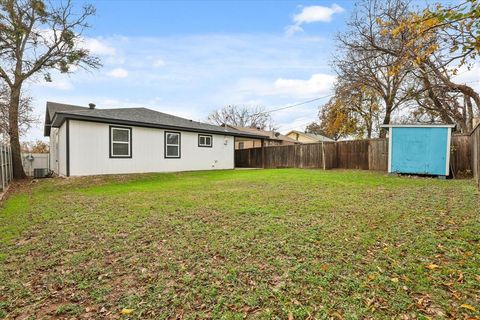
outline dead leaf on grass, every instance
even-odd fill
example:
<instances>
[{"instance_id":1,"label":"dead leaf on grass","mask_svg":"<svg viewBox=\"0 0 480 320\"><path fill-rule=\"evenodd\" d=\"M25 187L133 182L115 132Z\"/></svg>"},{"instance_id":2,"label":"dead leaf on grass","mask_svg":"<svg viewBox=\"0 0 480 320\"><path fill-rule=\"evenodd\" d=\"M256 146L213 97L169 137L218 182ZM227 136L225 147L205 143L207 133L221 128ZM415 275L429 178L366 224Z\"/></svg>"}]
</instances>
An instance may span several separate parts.
<instances>
[{"instance_id":1,"label":"dead leaf on grass","mask_svg":"<svg viewBox=\"0 0 480 320\"><path fill-rule=\"evenodd\" d=\"M430 270L433 270L441 267L437 265L432 263L433 264L430 264L426 266L425 267Z\"/></svg>"},{"instance_id":2,"label":"dead leaf on grass","mask_svg":"<svg viewBox=\"0 0 480 320\"><path fill-rule=\"evenodd\" d=\"M472 306L468 304L463 304L459 307L466 309L467 309L471 311L476 312L476 308L475 308Z\"/></svg>"},{"instance_id":3,"label":"dead leaf on grass","mask_svg":"<svg viewBox=\"0 0 480 320\"><path fill-rule=\"evenodd\" d=\"M129 315L129 314L133 313L134 309L129 309L125 308L121 310L121 314L125 315Z\"/></svg>"}]
</instances>

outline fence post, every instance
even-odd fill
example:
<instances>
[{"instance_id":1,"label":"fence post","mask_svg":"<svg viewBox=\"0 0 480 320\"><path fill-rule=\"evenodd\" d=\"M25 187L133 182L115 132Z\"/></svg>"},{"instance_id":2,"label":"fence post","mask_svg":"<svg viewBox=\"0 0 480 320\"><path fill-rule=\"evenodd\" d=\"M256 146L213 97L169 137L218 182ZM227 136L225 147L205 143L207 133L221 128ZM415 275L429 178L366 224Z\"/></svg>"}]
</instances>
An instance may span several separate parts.
<instances>
[{"instance_id":1,"label":"fence post","mask_svg":"<svg viewBox=\"0 0 480 320\"><path fill-rule=\"evenodd\" d=\"M5 191L5 185L6 187L5 178L5 169L4 152L4 145L2 144L0 144L0 164L1 168L2 186L2 191Z\"/></svg>"},{"instance_id":2,"label":"fence post","mask_svg":"<svg viewBox=\"0 0 480 320\"><path fill-rule=\"evenodd\" d=\"M12 154L11 145L8 146L9 152L9 171L10 181L14 180L13 179L13 158Z\"/></svg>"}]
</instances>

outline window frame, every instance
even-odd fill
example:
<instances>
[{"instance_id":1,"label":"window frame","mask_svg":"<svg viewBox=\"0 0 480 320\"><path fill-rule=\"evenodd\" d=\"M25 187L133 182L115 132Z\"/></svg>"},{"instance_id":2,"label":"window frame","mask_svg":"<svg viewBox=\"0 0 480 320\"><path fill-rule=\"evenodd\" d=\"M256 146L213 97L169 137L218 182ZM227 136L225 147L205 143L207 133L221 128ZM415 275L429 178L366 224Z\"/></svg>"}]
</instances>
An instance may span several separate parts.
<instances>
[{"instance_id":1,"label":"window frame","mask_svg":"<svg viewBox=\"0 0 480 320\"><path fill-rule=\"evenodd\" d=\"M180 159L181 157L181 132L171 131L165 131L164 134L164 158L167 159ZM167 138L168 134L177 134L178 136L178 145L176 144L168 144L167 142ZM167 147L169 146L178 146L178 156L168 156L167 151Z\"/></svg>"},{"instance_id":2,"label":"window frame","mask_svg":"<svg viewBox=\"0 0 480 320\"><path fill-rule=\"evenodd\" d=\"M198 147L211 148L213 147L213 137L212 135L204 134L198 134ZM207 137L210 138L210 143L209 145L205 144L201 144L200 141L202 137L207 138Z\"/></svg>"},{"instance_id":3,"label":"window frame","mask_svg":"<svg viewBox=\"0 0 480 320\"><path fill-rule=\"evenodd\" d=\"M132 127L116 126L110 125L109 128L109 158L117 159L120 158L124 158L124 159L128 158L132 158ZM127 142L118 141L114 142L113 139L113 130L115 129L123 130L128 131L128 133L129 141ZM128 144L129 148L128 147L129 153L128 155L114 155L113 152L113 145L114 143L121 144Z\"/></svg>"}]
</instances>

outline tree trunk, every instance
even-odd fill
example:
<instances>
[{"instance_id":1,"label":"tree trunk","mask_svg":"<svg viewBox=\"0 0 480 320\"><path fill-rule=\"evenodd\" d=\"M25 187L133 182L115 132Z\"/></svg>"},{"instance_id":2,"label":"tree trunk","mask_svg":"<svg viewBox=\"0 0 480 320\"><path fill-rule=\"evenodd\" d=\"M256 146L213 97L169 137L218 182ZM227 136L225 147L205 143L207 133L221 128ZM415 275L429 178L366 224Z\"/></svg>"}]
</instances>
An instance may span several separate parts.
<instances>
[{"instance_id":1,"label":"tree trunk","mask_svg":"<svg viewBox=\"0 0 480 320\"><path fill-rule=\"evenodd\" d=\"M473 121L474 115L472 103L469 96L464 95L464 102L466 107L467 115L466 119L467 121L467 132L470 132L473 128Z\"/></svg>"},{"instance_id":2,"label":"tree trunk","mask_svg":"<svg viewBox=\"0 0 480 320\"><path fill-rule=\"evenodd\" d=\"M24 171L21 156L21 151L19 137L19 115L18 113L20 101L21 84L16 83L9 89L11 90L10 94L9 117L9 134L12 156L13 171L13 175L14 179L25 179L26 175Z\"/></svg>"},{"instance_id":3,"label":"tree trunk","mask_svg":"<svg viewBox=\"0 0 480 320\"><path fill-rule=\"evenodd\" d=\"M391 115L393 107L393 103L387 99L385 102L386 104L384 120L383 121L383 125L387 125L390 124L391 119ZM387 131L385 128L381 128L379 137L381 138L385 138L386 136Z\"/></svg>"}]
</instances>

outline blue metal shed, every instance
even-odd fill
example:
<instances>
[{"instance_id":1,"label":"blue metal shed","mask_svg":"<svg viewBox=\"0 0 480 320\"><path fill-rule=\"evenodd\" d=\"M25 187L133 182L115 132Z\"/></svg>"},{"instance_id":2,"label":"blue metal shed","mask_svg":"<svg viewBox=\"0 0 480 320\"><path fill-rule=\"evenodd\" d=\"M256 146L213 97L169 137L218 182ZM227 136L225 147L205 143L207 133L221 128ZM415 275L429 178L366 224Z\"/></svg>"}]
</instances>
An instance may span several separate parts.
<instances>
[{"instance_id":1,"label":"blue metal shed","mask_svg":"<svg viewBox=\"0 0 480 320\"><path fill-rule=\"evenodd\" d=\"M383 128L388 128L389 134L388 173L395 173L418 174L444 176L449 176L450 148L451 132L454 125L402 125L384 125Z\"/></svg>"}]
</instances>

